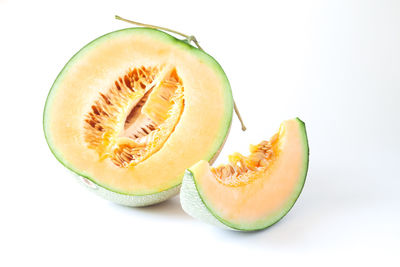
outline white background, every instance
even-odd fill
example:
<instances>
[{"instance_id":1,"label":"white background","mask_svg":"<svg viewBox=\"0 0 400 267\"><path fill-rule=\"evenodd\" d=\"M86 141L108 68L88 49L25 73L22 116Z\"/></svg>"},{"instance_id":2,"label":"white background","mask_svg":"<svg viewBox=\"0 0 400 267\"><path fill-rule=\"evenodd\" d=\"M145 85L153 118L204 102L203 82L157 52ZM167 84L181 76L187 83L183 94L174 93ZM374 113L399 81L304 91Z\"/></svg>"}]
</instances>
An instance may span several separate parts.
<instances>
[{"instance_id":1,"label":"white background","mask_svg":"<svg viewBox=\"0 0 400 267\"><path fill-rule=\"evenodd\" d=\"M222 1L108 1L107 5L99 2L13 1L0 0L0 44L1 110L0 266L142 266L150 264L175 265L205 265L280 266L285 265L308 266L399 266L400 238L400 176L397 169L400 164L400 1ZM277 129L282 120L298 116L306 122L311 150L309 174L302 194L293 209L281 222L266 230L254 233L243 233L221 230L193 219L183 212L176 197L162 204L146 208L129 208L110 203L86 191L54 158L46 145L42 130L42 112L48 91L57 74L72 55L92 39L111 31L130 26L113 18L115 14L139 21L165 26L196 36L205 50L219 61L230 79L235 99L246 122L249 131L242 133L236 117L233 122L231 134L218 162L224 162L227 155L235 151L247 153L248 145L270 137Z\"/></svg>"}]
</instances>

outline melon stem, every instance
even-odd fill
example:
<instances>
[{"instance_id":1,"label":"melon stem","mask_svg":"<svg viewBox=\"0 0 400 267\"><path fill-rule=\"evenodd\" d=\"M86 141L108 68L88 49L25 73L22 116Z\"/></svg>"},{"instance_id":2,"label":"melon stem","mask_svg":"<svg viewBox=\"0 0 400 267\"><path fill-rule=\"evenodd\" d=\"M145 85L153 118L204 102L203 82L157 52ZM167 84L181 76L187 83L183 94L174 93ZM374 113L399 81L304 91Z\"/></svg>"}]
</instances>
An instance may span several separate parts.
<instances>
[{"instance_id":1,"label":"melon stem","mask_svg":"<svg viewBox=\"0 0 400 267\"><path fill-rule=\"evenodd\" d=\"M190 36L179 32L174 30L169 29L164 27L147 24L134 21L123 18L117 15L115 15L115 19L123 21L139 26L151 28L166 31L171 32L173 33L181 36L184 37L189 40L190 38Z\"/></svg>"},{"instance_id":2,"label":"melon stem","mask_svg":"<svg viewBox=\"0 0 400 267\"><path fill-rule=\"evenodd\" d=\"M177 31L167 28L164 27L147 24L134 21L123 18L117 15L115 15L115 19L139 26L160 30L176 34L181 36L185 38L188 43L189 43L193 42L199 50L200 50L204 51L195 37L195 36L191 35L187 35ZM244 123L234 99L233 98L234 110L236 115L240 122L242 131L246 131L246 127Z\"/></svg>"},{"instance_id":3,"label":"melon stem","mask_svg":"<svg viewBox=\"0 0 400 267\"><path fill-rule=\"evenodd\" d=\"M241 127L242 131L246 131L247 128L246 127L241 116L237 106L234 100L233 99L234 109L235 113L239 120L241 124Z\"/></svg>"}]
</instances>

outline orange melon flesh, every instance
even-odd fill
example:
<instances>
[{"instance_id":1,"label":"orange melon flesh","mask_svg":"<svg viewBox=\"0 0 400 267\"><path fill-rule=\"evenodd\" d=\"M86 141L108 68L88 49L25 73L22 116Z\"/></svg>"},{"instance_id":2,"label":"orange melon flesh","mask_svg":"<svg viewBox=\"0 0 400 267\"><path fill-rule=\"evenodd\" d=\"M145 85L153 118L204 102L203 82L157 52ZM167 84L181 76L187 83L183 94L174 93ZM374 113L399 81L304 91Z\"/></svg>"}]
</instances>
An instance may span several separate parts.
<instances>
[{"instance_id":1,"label":"orange melon flesh","mask_svg":"<svg viewBox=\"0 0 400 267\"><path fill-rule=\"evenodd\" d=\"M129 28L104 35L87 45L70 60L58 76L48 96L44 113L44 129L47 141L53 153L62 164L79 175L85 177L105 189L124 195L146 195L158 193L179 186L185 169L202 159L210 162L218 152L226 137L231 123L233 104L229 83L221 67L211 56L163 32L146 28ZM100 93L106 94L115 81L129 69L139 68L143 66L173 69L182 81L184 104L178 121L156 152L143 161L133 166L121 167L117 166L108 158L105 152L101 155L96 149L89 149L84 137L84 120ZM144 111L158 123L165 121L165 117L157 113L151 114L151 107L145 104ZM163 101L152 96L151 101L157 105ZM130 141L119 136L119 143ZM118 121L118 127L123 127L123 121ZM165 90L155 88L154 92ZM168 111L160 108L163 114Z\"/></svg>"},{"instance_id":2,"label":"orange melon flesh","mask_svg":"<svg viewBox=\"0 0 400 267\"><path fill-rule=\"evenodd\" d=\"M193 179L197 191L202 201L212 215L225 225L234 229L243 230L256 230L268 227L283 217L290 209L298 197L304 184L308 166L308 143L304 123L299 119L291 119L283 122L272 144L273 156L266 170L260 171L245 183L228 184L217 178L208 162L201 161L189 169L184 180L181 196L186 194L185 179ZM186 196L181 199L184 209L191 210L190 198L196 198Z\"/></svg>"}]
</instances>

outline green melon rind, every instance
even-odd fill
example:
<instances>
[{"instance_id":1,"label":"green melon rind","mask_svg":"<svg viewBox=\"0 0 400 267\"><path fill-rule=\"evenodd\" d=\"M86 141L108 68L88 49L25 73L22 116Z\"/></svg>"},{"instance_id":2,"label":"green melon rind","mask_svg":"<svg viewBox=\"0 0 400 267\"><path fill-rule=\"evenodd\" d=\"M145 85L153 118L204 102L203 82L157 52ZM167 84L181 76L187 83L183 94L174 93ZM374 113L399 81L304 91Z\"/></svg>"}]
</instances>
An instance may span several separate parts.
<instances>
[{"instance_id":1,"label":"green melon rind","mask_svg":"<svg viewBox=\"0 0 400 267\"><path fill-rule=\"evenodd\" d=\"M162 202L178 194L180 190L181 185L176 186L158 193L145 195L128 195L117 193L100 186L98 186L88 179L80 176L76 176L80 183L81 183L90 191L106 199L118 204L127 206L136 207L140 207L152 205Z\"/></svg>"},{"instance_id":2,"label":"green melon rind","mask_svg":"<svg viewBox=\"0 0 400 267\"><path fill-rule=\"evenodd\" d=\"M304 186L308 170L309 160L309 147L305 124L305 123L297 117L296 120L299 124L300 133L303 141L304 155L304 160L303 165L304 167L299 175L300 176L300 180L296 189L291 198L285 206L285 207L272 216L264 218L250 224L236 224L219 217L210 204L207 204L206 197L196 182L195 171L188 169L185 173L180 194L180 199L183 210L193 217L205 222L227 229L241 231L255 231L264 229L271 226L279 221L291 210L301 193Z\"/></svg>"},{"instance_id":3,"label":"green melon rind","mask_svg":"<svg viewBox=\"0 0 400 267\"><path fill-rule=\"evenodd\" d=\"M187 169L183 178L181 190L180 195L180 199L181 205L184 211L191 216L198 219L211 224L217 226L227 229L232 229L225 224L219 219L211 213L199 194L194 178L194 174L191 170Z\"/></svg>"},{"instance_id":4,"label":"green melon rind","mask_svg":"<svg viewBox=\"0 0 400 267\"><path fill-rule=\"evenodd\" d=\"M195 54L201 59L203 63L208 64L215 72L220 74L221 79L225 89L225 97L226 113L224 116L226 123L220 127L225 130L221 132L221 136L216 139L215 147L209 150L211 151L205 160L212 161L217 154L219 149L224 143L227 137L232 120L233 108L233 99L229 81L224 71L220 65L213 57L201 50L191 45L184 40L178 39L162 31L156 29L141 27L143 28L127 28L108 33L93 40L82 48L70 59L57 76L52 86L46 99L43 115L43 128L46 141L52 153L59 162L65 167L77 175L81 181L89 181L98 188L95 189L89 187L89 189L99 195L109 200L120 204L135 207L152 205L164 201L180 192L181 183L174 185L167 189L157 192L146 194L132 194L121 192L98 183L83 171L76 169L64 159L60 153L53 147L51 137L48 133L47 124L49 114L48 110L51 106L53 94L55 95L57 86L62 81L64 73L84 54L103 42L120 34L125 34L133 31L144 34L149 34L179 46Z\"/></svg>"}]
</instances>

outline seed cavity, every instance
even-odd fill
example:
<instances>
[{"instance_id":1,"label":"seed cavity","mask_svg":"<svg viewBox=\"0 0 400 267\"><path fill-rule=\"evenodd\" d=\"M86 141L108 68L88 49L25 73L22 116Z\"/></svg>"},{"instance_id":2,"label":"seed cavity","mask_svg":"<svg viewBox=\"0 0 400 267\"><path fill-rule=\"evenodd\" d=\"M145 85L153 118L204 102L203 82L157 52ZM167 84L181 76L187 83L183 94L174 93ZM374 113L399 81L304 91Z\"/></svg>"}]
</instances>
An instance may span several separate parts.
<instances>
[{"instance_id":1,"label":"seed cavity","mask_svg":"<svg viewBox=\"0 0 400 267\"><path fill-rule=\"evenodd\" d=\"M111 87L105 92L100 92L98 97L94 102L84 120L84 139L88 147L97 151L101 159L109 158L113 164L119 167L125 167L134 166L145 160L153 154L160 150L174 130L180 118L184 108L184 90L182 81L174 67L168 66L143 67L131 69L116 79Z\"/></svg>"},{"instance_id":2,"label":"seed cavity","mask_svg":"<svg viewBox=\"0 0 400 267\"><path fill-rule=\"evenodd\" d=\"M235 153L229 156L229 164L221 165L215 168L210 169L219 182L225 185L232 186L238 186L242 185L247 184L257 177L261 173L267 170L272 161L274 157L273 144L272 144L276 139L276 135L269 141L263 141L257 145L251 145L250 150L251 154L248 156L244 156L239 153Z\"/></svg>"}]
</instances>

